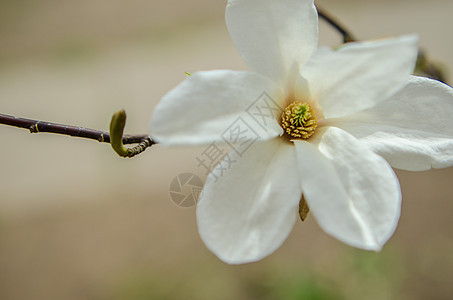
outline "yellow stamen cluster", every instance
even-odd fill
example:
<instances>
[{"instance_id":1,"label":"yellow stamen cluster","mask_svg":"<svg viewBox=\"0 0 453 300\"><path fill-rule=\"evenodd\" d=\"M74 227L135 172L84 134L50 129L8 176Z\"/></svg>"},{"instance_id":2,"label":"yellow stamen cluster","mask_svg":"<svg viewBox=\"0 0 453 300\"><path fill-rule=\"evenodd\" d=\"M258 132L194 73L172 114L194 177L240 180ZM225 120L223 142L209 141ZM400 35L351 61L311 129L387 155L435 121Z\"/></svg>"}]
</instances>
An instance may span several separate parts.
<instances>
[{"instance_id":1,"label":"yellow stamen cluster","mask_svg":"<svg viewBox=\"0 0 453 300\"><path fill-rule=\"evenodd\" d=\"M308 139L314 132L317 126L317 120L311 107L306 103L297 102L293 102L286 108L282 114L282 121L281 125L285 132L292 137L297 138Z\"/></svg>"}]
</instances>

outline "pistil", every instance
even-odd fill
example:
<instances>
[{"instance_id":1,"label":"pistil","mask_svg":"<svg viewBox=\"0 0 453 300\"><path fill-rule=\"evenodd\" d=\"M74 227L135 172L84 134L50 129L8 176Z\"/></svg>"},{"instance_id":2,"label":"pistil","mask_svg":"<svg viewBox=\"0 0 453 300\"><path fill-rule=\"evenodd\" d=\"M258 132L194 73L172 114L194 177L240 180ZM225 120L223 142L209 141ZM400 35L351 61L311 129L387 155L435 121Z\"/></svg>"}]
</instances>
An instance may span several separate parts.
<instances>
[{"instance_id":1,"label":"pistil","mask_svg":"<svg viewBox=\"0 0 453 300\"><path fill-rule=\"evenodd\" d=\"M306 103L298 102L293 102L286 108L282 114L282 120L281 125L285 132L287 134L294 138L307 139L312 136L317 126L317 120L315 115L310 105Z\"/></svg>"}]
</instances>

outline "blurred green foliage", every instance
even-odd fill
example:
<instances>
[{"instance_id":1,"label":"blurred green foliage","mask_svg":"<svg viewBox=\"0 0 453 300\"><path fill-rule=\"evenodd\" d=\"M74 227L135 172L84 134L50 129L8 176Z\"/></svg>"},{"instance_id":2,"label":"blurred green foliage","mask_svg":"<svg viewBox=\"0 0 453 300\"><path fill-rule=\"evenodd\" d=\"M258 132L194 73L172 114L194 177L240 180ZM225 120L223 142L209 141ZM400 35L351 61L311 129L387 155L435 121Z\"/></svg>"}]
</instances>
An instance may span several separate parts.
<instances>
[{"instance_id":1,"label":"blurred green foliage","mask_svg":"<svg viewBox=\"0 0 453 300\"><path fill-rule=\"evenodd\" d=\"M391 249L378 253L362 251L346 247L344 252L334 264L332 269L327 271L315 262L304 262L304 260L286 264L276 265L266 260L260 263L241 266L222 265L221 261L214 267L208 263L190 268L186 266L176 269L172 267L151 272L147 269L131 271L128 276L120 276L111 289L112 299L130 299L134 300L157 299L292 299L316 300L337 299L405 299L401 293L401 288L403 284L404 274L400 255Z\"/></svg>"}]
</instances>

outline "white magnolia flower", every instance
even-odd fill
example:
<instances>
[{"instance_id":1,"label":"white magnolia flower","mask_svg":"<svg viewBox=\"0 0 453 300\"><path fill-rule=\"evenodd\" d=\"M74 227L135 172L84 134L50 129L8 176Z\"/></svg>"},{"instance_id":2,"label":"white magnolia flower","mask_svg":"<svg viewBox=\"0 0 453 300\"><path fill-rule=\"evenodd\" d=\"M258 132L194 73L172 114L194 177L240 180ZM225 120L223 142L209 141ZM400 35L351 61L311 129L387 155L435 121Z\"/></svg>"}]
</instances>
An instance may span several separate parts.
<instances>
[{"instance_id":1,"label":"white magnolia flower","mask_svg":"<svg viewBox=\"0 0 453 300\"><path fill-rule=\"evenodd\" d=\"M195 145L225 142L225 131L239 121L255 135L253 144L237 157L237 162L221 176L208 176L202 198L197 207L197 220L201 237L209 249L226 263L244 263L258 260L274 252L288 236L298 216L298 206L303 194L313 216L326 232L349 245L370 250L379 250L392 235L399 219L401 194L398 181L391 167L414 171L453 166L453 93L450 87L433 80L411 76L417 55L417 37L411 36L368 42L347 44L335 51L324 48L317 49L318 37L317 12L312 0L229 0L226 12L226 22L233 41L253 72L220 70L195 73L166 95L156 107L151 122L153 138L164 145ZM261 122L251 109L266 109L258 103L264 98L282 108L285 113L277 112Z\"/></svg>"}]
</instances>

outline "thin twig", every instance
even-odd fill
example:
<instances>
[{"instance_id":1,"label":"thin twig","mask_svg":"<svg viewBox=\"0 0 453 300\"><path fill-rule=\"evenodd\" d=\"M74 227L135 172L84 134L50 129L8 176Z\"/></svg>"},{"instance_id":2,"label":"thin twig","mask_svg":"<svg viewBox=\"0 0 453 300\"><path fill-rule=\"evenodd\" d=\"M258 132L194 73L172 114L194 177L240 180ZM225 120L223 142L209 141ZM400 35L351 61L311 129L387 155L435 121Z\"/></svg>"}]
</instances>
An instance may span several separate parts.
<instances>
[{"instance_id":1,"label":"thin twig","mask_svg":"<svg viewBox=\"0 0 453 300\"><path fill-rule=\"evenodd\" d=\"M59 134L96 140L102 143L110 143L110 134L107 132L86 128L68 125L40 121L12 116L4 114L0 114L0 124L1 124L28 129L32 133L40 133L42 132ZM140 143L148 139L152 142L150 145L155 144L148 135L123 135L123 144L131 144Z\"/></svg>"},{"instance_id":2,"label":"thin twig","mask_svg":"<svg viewBox=\"0 0 453 300\"><path fill-rule=\"evenodd\" d=\"M319 18L323 19L330 25L336 29L343 37L343 42L346 43L356 41L356 40L350 32L342 25L333 18L323 10L318 7L317 9Z\"/></svg>"}]
</instances>

